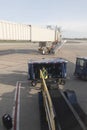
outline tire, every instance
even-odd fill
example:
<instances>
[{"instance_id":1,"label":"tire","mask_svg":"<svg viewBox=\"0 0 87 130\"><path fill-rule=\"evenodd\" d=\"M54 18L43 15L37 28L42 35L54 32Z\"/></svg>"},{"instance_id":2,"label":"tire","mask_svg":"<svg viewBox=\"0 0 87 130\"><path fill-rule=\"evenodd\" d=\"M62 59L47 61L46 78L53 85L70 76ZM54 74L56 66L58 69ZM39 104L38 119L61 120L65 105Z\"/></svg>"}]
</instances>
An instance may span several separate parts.
<instances>
[{"instance_id":1,"label":"tire","mask_svg":"<svg viewBox=\"0 0 87 130\"><path fill-rule=\"evenodd\" d=\"M42 50L42 54L45 55L45 50Z\"/></svg>"},{"instance_id":2,"label":"tire","mask_svg":"<svg viewBox=\"0 0 87 130\"><path fill-rule=\"evenodd\" d=\"M63 79L59 79L58 82L58 84L63 85L65 84L65 80Z\"/></svg>"},{"instance_id":3,"label":"tire","mask_svg":"<svg viewBox=\"0 0 87 130\"><path fill-rule=\"evenodd\" d=\"M37 83L35 82L37 81L32 81L31 84L34 88L35 87Z\"/></svg>"},{"instance_id":4,"label":"tire","mask_svg":"<svg viewBox=\"0 0 87 130\"><path fill-rule=\"evenodd\" d=\"M65 85L66 81L64 80L62 80L61 83L63 85Z\"/></svg>"}]
</instances>

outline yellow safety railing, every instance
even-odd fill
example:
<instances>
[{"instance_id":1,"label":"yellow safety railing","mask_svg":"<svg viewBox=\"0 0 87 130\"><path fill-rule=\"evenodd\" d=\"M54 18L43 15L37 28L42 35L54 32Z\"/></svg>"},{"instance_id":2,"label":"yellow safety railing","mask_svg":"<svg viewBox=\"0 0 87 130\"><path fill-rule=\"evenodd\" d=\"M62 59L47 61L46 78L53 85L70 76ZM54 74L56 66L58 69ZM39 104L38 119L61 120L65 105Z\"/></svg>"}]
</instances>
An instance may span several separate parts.
<instances>
[{"instance_id":1,"label":"yellow safety railing","mask_svg":"<svg viewBox=\"0 0 87 130\"><path fill-rule=\"evenodd\" d=\"M48 89L43 75L41 69L40 72L40 76L42 80L42 82L41 83L43 84L41 84L43 97L44 104L46 115L47 120L48 122L49 130L56 130L55 123L55 117L54 110L52 102Z\"/></svg>"}]
</instances>

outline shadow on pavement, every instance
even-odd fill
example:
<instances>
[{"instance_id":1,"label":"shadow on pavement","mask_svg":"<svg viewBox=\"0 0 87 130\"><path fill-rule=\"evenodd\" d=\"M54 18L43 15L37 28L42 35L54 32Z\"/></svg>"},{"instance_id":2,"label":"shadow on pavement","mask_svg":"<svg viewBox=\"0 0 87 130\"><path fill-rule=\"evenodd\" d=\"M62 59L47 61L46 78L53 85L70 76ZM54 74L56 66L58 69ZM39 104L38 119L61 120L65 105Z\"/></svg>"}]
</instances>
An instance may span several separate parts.
<instances>
[{"instance_id":1,"label":"shadow on pavement","mask_svg":"<svg viewBox=\"0 0 87 130\"><path fill-rule=\"evenodd\" d=\"M40 130L40 122L39 111L38 98L38 94L37 90L34 90L36 89L29 84L31 83L25 82L21 84L20 91L20 100L19 104L20 106L20 110L18 112L20 116L19 121L19 128L22 130L27 129L25 130L29 129L32 130L36 129ZM13 91L8 92L0 93L0 129L6 130L3 125L2 120L2 116L6 113L10 114L12 118L13 108L14 105L15 107L14 95L15 97L15 90L16 86L15 85L14 89L10 89ZM3 86L1 86L0 89L3 89ZM6 85L6 89L7 91L7 87ZM13 86L15 84L14 82ZM5 87L4 88L5 90Z\"/></svg>"},{"instance_id":2,"label":"shadow on pavement","mask_svg":"<svg viewBox=\"0 0 87 130\"><path fill-rule=\"evenodd\" d=\"M16 71L11 73L6 74L8 73L4 74L0 74L0 84L10 85L15 86L17 81L26 81L27 80L27 76L26 72L22 71Z\"/></svg>"},{"instance_id":3,"label":"shadow on pavement","mask_svg":"<svg viewBox=\"0 0 87 130\"><path fill-rule=\"evenodd\" d=\"M39 54L38 50L30 49L10 49L6 50L0 50L0 56L4 55L17 54Z\"/></svg>"}]
</instances>

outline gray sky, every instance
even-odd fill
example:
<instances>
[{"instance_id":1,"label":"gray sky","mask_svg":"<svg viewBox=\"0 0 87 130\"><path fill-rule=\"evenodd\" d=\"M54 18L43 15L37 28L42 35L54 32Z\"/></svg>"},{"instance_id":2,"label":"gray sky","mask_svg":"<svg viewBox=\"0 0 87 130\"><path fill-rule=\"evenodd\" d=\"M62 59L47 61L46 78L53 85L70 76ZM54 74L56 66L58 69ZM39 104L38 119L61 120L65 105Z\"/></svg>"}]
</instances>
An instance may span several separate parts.
<instances>
[{"instance_id":1,"label":"gray sky","mask_svg":"<svg viewBox=\"0 0 87 130\"><path fill-rule=\"evenodd\" d=\"M87 37L87 14L86 16L87 8L87 0L51 0L13 0L0 0L0 20L4 20L9 21L20 23L43 25L57 25L62 28L63 34L64 36L69 37Z\"/></svg>"}]
</instances>

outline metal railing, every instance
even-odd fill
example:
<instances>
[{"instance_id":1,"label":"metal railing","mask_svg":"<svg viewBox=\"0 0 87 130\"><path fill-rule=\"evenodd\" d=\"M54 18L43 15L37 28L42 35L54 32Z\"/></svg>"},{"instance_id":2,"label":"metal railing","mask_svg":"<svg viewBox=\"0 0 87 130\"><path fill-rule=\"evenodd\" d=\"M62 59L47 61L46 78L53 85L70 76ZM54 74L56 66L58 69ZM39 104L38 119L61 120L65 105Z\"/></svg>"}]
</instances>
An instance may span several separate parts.
<instances>
[{"instance_id":1,"label":"metal railing","mask_svg":"<svg viewBox=\"0 0 87 130\"><path fill-rule=\"evenodd\" d=\"M44 104L46 115L47 120L48 122L49 130L56 130L55 123L55 115L53 106L52 102L48 89L44 78L41 70L40 71L40 76L42 80L41 84L43 97Z\"/></svg>"}]
</instances>

